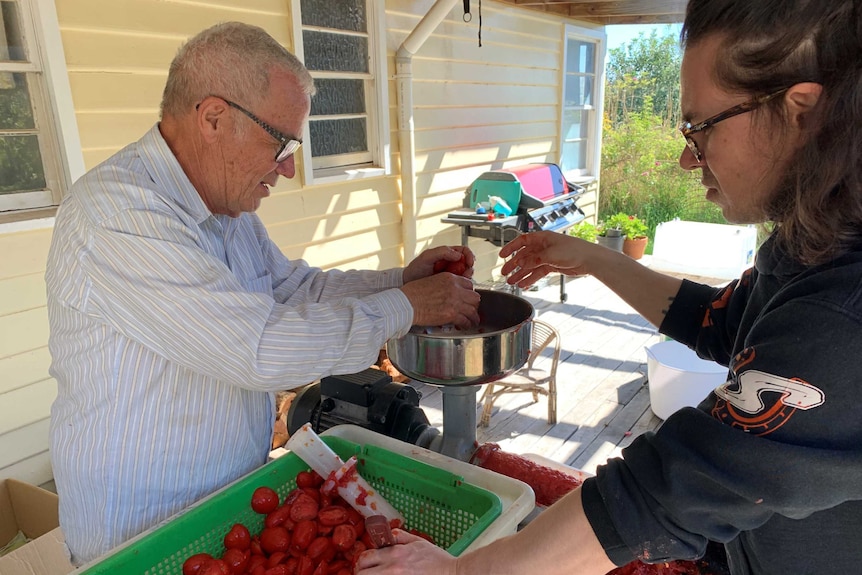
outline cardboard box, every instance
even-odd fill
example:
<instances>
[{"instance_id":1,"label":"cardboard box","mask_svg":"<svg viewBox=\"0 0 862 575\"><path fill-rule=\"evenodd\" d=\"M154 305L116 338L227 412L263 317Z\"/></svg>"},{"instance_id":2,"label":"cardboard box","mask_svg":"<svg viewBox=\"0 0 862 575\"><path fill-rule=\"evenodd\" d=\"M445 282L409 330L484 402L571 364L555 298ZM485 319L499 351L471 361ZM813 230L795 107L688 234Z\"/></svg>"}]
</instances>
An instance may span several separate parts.
<instances>
[{"instance_id":1,"label":"cardboard box","mask_svg":"<svg viewBox=\"0 0 862 575\"><path fill-rule=\"evenodd\" d=\"M64 538L59 526L57 495L35 486L11 479L0 482L0 546L6 545L20 530L32 541L0 558L0 575L65 575L74 569L69 560L65 549Z\"/></svg>"}]
</instances>

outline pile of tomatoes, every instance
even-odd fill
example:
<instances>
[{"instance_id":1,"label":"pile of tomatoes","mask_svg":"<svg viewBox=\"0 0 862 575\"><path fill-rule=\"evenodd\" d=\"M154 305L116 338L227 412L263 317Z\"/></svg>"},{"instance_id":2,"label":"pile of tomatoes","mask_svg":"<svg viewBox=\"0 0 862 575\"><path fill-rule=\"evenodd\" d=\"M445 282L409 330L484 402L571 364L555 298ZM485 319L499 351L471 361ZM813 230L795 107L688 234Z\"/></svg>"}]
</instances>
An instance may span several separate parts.
<instances>
[{"instance_id":1,"label":"pile of tomatoes","mask_svg":"<svg viewBox=\"0 0 862 575\"><path fill-rule=\"evenodd\" d=\"M280 503L278 493L268 487L258 487L252 495L251 506L255 512L266 515L263 531L253 536L247 527L237 522L224 537L225 552L219 559L203 553L191 556L183 564L183 575L351 575L357 559L362 552L375 546L365 530L364 517L338 496L321 492L320 487L324 482L323 478L313 471L301 471L296 477L297 487Z\"/></svg>"}]
</instances>

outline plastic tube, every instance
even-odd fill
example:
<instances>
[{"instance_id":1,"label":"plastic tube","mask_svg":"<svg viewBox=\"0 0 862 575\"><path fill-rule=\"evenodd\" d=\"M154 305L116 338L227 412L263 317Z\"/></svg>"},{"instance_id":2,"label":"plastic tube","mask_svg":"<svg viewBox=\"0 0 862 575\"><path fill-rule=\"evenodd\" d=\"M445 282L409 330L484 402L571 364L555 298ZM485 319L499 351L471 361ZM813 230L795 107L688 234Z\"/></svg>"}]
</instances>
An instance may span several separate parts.
<instances>
[{"instance_id":1,"label":"plastic tube","mask_svg":"<svg viewBox=\"0 0 862 575\"><path fill-rule=\"evenodd\" d=\"M356 457L351 457L346 463L330 449L313 430L310 424L306 423L292 435L284 447L297 455L326 481L321 488L324 492L335 489L341 497L357 511L365 517L383 514L393 527L404 525L404 517L390 504L356 471Z\"/></svg>"}]
</instances>

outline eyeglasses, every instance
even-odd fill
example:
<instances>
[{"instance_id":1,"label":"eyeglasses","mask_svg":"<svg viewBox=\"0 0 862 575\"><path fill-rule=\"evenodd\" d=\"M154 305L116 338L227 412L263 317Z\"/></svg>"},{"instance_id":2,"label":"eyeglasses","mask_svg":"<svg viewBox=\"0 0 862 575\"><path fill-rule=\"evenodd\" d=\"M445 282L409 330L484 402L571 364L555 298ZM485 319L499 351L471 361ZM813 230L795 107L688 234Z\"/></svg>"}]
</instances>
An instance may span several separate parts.
<instances>
[{"instance_id":1,"label":"eyeglasses","mask_svg":"<svg viewBox=\"0 0 862 575\"><path fill-rule=\"evenodd\" d=\"M302 144L302 140L298 140L286 135L265 122L249 111L232 101L219 96L213 96L223 100L231 107L237 109L257 124L281 144L275 156L275 162L280 163L286 160L296 152Z\"/></svg>"},{"instance_id":2,"label":"eyeglasses","mask_svg":"<svg viewBox=\"0 0 862 575\"><path fill-rule=\"evenodd\" d=\"M694 125L689 122L685 122L678 127L685 140L687 146L697 161L702 163L703 155L691 135L705 130L714 126L720 122L738 115L749 112L759 107L771 99L787 91L788 88L784 88L776 92L750 100L741 104L734 106L699 123Z\"/></svg>"}]
</instances>

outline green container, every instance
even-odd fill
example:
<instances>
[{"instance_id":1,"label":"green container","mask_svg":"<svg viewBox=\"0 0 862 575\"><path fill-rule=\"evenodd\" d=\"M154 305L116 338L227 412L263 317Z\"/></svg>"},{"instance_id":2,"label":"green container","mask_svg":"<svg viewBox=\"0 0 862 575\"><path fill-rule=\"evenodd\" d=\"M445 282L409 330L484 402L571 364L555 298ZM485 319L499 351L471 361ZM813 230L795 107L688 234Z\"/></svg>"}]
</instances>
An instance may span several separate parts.
<instances>
[{"instance_id":1,"label":"green container","mask_svg":"<svg viewBox=\"0 0 862 575\"><path fill-rule=\"evenodd\" d=\"M450 472L372 445L362 446L338 437L323 437L323 441L344 460L356 454L359 474L380 492L382 496L404 515L408 528L415 528L430 535L439 546L457 556L500 515L502 507L499 497L491 492L463 482L463 478ZM263 530L264 516L251 510L250 503L254 490L261 486L269 486L278 492L281 500L296 487L295 478L298 472L309 468L296 454L290 453L265 465L223 490L188 508L162 525L82 571L81 575L113 574L136 575L181 575L183 562L192 555L203 552L219 557L224 553L223 538L234 523L243 523L254 534Z\"/></svg>"}]
</instances>

